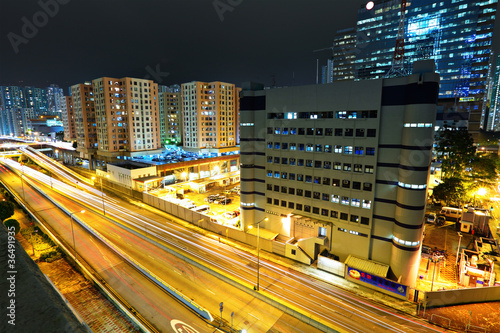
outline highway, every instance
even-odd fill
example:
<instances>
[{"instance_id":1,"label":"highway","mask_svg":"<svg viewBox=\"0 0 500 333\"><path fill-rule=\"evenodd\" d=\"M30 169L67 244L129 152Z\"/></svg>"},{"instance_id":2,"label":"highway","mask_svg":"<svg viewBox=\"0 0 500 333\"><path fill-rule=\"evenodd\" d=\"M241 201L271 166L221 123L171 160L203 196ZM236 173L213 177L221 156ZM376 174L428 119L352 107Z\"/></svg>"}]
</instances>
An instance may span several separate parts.
<instances>
[{"instance_id":1,"label":"highway","mask_svg":"<svg viewBox=\"0 0 500 333\"><path fill-rule=\"evenodd\" d=\"M211 304L214 319L213 325L218 326L220 322L219 302L223 301L225 305L223 314L224 328L230 329L230 314L234 311L234 328L245 329L249 332L259 332L266 331L273 326L280 327L282 332L321 332L305 323L299 322L264 302L254 298L236 288L223 284L216 278L199 269L193 269L177 257L151 246L138 235L132 233L115 223L111 223L100 214L101 197L95 203L97 213L87 209L84 213L73 213L74 221L81 220L115 243L122 250L181 292L200 296L192 298L195 302ZM143 316L163 333L172 331L169 323L173 320L179 320L188 324L199 332L214 331L213 326L209 326L139 273L74 222L75 247L80 255L125 299ZM71 212L78 212L88 207L83 207L74 201L74 194L81 192L84 201L88 195L74 187L53 179L53 187L62 189L68 196L50 190L50 177L37 173L24 165L24 192L27 203L42 217L49 223L56 233L66 240L69 248L73 248L70 217L56 208L28 185L27 178L32 175L48 187L43 190ZM14 188L22 197L23 189L19 178L1 166L0 178Z\"/></svg>"},{"instance_id":2,"label":"highway","mask_svg":"<svg viewBox=\"0 0 500 333\"><path fill-rule=\"evenodd\" d=\"M250 294L232 291L225 294L229 286L219 280L201 274L201 270L179 259L174 259L166 255L166 250L171 249L244 285L251 286L255 285L256 267L256 259L254 255L217 242L214 238L203 236L169 221L176 220L163 214L158 215L123 202L106 198L106 211L115 221L94 217L89 221L85 212L85 223L92 225L122 250L170 283L181 281L177 287L199 304L205 307L213 314L217 314L219 299L214 301L214 295L219 296L224 303L230 305L235 314L234 324L268 322L263 327L254 327L256 332L273 323L272 318L262 319L272 311L253 305L256 299ZM353 332L432 332L440 331L418 320L396 313L391 309L369 302L350 293L337 289L331 285L265 260L261 260L260 278L261 294L288 304L338 330ZM84 202L87 208L99 213L102 208L100 192L92 188L90 193L66 184L54 180L59 193L50 193L51 197L61 196L56 200L63 200L67 197ZM48 182L42 175L33 174L32 177L39 182ZM185 280L193 281L186 290ZM252 309L245 315L245 307Z\"/></svg>"}]
</instances>

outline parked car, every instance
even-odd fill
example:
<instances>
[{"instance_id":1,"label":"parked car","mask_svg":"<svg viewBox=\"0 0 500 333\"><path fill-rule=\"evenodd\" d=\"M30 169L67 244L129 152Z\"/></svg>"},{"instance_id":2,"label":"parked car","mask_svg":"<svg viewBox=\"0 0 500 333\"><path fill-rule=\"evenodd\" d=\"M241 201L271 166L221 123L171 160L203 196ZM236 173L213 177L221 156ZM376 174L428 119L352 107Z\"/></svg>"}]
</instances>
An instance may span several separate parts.
<instances>
[{"instance_id":1,"label":"parked car","mask_svg":"<svg viewBox=\"0 0 500 333\"><path fill-rule=\"evenodd\" d=\"M431 213L427 215L427 222L430 223L435 223L436 221L436 215L435 213Z\"/></svg>"},{"instance_id":2,"label":"parked car","mask_svg":"<svg viewBox=\"0 0 500 333\"><path fill-rule=\"evenodd\" d=\"M215 202L218 204L226 205L232 202L232 199L226 198L222 199L220 199Z\"/></svg>"},{"instance_id":3,"label":"parked car","mask_svg":"<svg viewBox=\"0 0 500 333\"><path fill-rule=\"evenodd\" d=\"M201 205L203 206L199 206L192 209L193 211L198 212L202 212L208 210L210 207L207 205Z\"/></svg>"},{"instance_id":4,"label":"parked car","mask_svg":"<svg viewBox=\"0 0 500 333\"><path fill-rule=\"evenodd\" d=\"M226 212L222 215L226 218L229 219L235 218L237 215L233 212Z\"/></svg>"}]
</instances>

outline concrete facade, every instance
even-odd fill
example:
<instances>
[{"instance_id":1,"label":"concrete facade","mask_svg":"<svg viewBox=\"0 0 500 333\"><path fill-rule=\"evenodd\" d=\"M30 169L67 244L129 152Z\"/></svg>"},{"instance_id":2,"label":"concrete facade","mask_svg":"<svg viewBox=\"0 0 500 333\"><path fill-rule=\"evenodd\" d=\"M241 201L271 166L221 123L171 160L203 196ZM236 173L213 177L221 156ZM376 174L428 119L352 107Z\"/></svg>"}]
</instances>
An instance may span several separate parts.
<instances>
[{"instance_id":1,"label":"concrete facade","mask_svg":"<svg viewBox=\"0 0 500 333\"><path fill-rule=\"evenodd\" d=\"M189 150L207 148L226 148L236 146L237 136L239 100L238 95L241 88L236 88L234 84L216 81L217 82L205 82L195 81L182 84L182 98L183 148Z\"/></svg>"},{"instance_id":2,"label":"concrete facade","mask_svg":"<svg viewBox=\"0 0 500 333\"><path fill-rule=\"evenodd\" d=\"M244 88L241 97L241 122L254 125L241 127L241 205L243 226L269 218L261 223L262 227L294 239L297 249L314 259L325 249L344 261L349 254L390 265L389 278L414 286L419 262L427 188L439 85L439 77L431 60L414 64L414 74L401 78L358 81L344 81L327 84L264 90L260 85L250 84Z\"/></svg>"}]
</instances>

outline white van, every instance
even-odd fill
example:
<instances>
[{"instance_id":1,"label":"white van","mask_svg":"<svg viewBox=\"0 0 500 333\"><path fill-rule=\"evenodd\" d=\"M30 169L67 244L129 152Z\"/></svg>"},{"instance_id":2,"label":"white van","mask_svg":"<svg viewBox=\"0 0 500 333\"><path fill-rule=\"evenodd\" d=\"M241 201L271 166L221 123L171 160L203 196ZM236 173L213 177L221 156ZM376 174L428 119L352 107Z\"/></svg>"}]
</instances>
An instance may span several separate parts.
<instances>
[{"instance_id":1,"label":"white van","mask_svg":"<svg viewBox=\"0 0 500 333\"><path fill-rule=\"evenodd\" d=\"M445 216L448 219L450 219L454 221L457 221L462 218L462 209L449 207L443 207L440 212L440 214Z\"/></svg>"}]
</instances>

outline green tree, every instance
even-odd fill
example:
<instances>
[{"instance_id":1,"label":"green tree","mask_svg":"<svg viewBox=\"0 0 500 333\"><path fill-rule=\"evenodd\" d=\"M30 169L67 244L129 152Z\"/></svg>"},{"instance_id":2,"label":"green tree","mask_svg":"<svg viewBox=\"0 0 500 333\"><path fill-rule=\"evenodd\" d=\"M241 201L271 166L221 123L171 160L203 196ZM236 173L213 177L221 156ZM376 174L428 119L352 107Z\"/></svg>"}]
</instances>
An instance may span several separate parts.
<instances>
[{"instance_id":1,"label":"green tree","mask_svg":"<svg viewBox=\"0 0 500 333\"><path fill-rule=\"evenodd\" d=\"M440 184L433 189L433 195L436 200L443 201L447 204L452 204L461 206L464 199L465 194L465 190L464 185L462 180L458 178L449 178L444 180L444 182Z\"/></svg>"},{"instance_id":2,"label":"green tree","mask_svg":"<svg viewBox=\"0 0 500 333\"><path fill-rule=\"evenodd\" d=\"M61 141L65 140L64 139L64 132L62 131L58 131L60 132L56 132L56 136L55 134L56 140Z\"/></svg>"},{"instance_id":3,"label":"green tree","mask_svg":"<svg viewBox=\"0 0 500 333\"><path fill-rule=\"evenodd\" d=\"M4 224L7 228L8 229L10 230L11 227L14 227L15 229L15 234L19 233L20 229L20 223L15 219L9 219L5 221Z\"/></svg>"},{"instance_id":4,"label":"green tree","mask_svg":"<svg viewBox=\"0 0 500 333\"><path fill-rule=\"evenodd\" d=\"M14 215L14 205L12 202L8 201L0 201L0 221L4 221L5 220L13 215Z\"/></svg>"},{"instance_id":5,"label":"green tree","mask_svg":"<svg viewBox=\"0 0 500 333\"><path fill-rule=\"evenodd\" d=\"M483 182L487 182L495 180L497 176L497 164L498 156L494 155L477 156L477 155L472 158L468 167L466 175L472 180L478 180Z\"/></svg>"},{"instance_id":6,"label":"green tree","mask_svg":"<svg viewBox=\"0 0 500 333\"><path fill-rule=\"evenodd\" d=\"M467 167L469 166L475 155L475 149L471 135L463 128L457 129L448 127L444 127L438 134L436 151L438 156L442 163L442 168L446 178L462 178Z\"/></svg>"}]
</instances>

